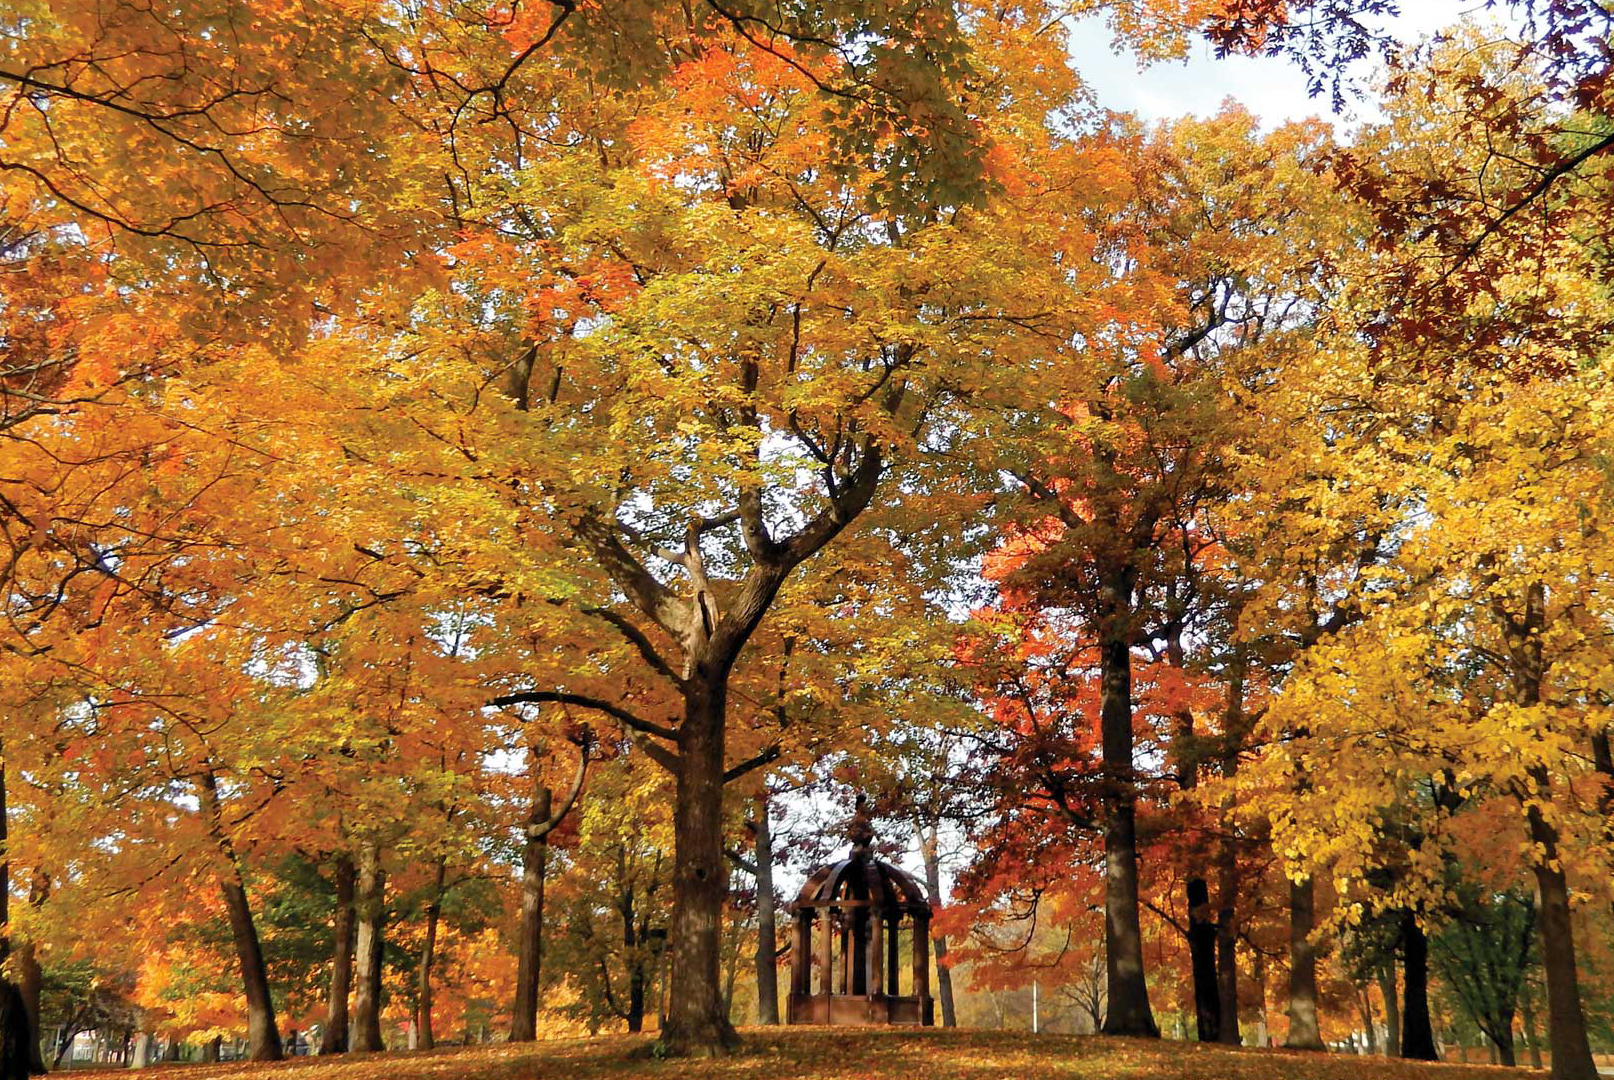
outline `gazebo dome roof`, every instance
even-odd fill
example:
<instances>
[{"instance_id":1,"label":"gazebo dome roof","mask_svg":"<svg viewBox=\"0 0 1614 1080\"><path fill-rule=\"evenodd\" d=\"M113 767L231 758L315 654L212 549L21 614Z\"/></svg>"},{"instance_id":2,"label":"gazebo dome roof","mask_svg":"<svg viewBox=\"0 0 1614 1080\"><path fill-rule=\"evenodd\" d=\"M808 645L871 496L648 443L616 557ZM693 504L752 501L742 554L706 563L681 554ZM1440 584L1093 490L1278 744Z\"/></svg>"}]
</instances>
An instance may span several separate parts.
<instances>
[{"instance_id":1,"label":"gazebo dome roof","mask_svg":"<svg viewBox=\"0 0 1614 1080\"><path fill-rule=\"evenodd\" d=\"M880 909L929 915L930 907L925 891L912 876L894 865L874 857L871 851L873 834L861 804L848 834L853 844L847 858L820 867L811 874L797 897L794 907L798 909L842 906L855 902L868 903Z\"/></svg>"},{"instance_id":2,"label":"gazebo dome roof","mask_svg":"<svg viewBox=\"0 0 1614 1080\"><path fill-rule=\"evenodd\" d=\"M836 907L849 901L872 901L874 906L884 909L896 909L904 912L929 911L929 904L923 889L909 874L887 862L854 852L850 857L819 868L807 880L795 902L797 908Z\"/></svg>"}]
</instances>

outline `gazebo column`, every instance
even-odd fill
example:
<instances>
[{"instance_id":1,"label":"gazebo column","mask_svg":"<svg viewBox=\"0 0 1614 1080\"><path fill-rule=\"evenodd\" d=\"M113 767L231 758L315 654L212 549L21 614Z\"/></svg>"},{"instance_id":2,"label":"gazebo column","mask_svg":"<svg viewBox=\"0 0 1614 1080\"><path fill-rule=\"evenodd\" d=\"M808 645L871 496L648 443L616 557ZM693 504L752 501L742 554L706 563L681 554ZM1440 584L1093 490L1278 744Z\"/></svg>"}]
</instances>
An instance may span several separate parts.
<instances>
[{"instance_id":1,"label":"gazebo column","mask_svg":"<svg viewBox=\"0 0 1614 1080\"><path fill-rule=\"evenodd\" d=\"M915 915L913 925L913 976L914 996L921 1000L929 994L929 949L930 945L929 918Z\"/></svg>"},{"instance_id":2,"label":"gazebo column","mask_svg":"<svg viewBox=\"0 0 1614 1080\"><path fill-rule=\"evenodd\" d=\"M841 993L846 994L852 993L852 909L841 909Z\"/></svg>"},{"instance_id":3,"label":"gazebo column","mask_svg":"<svg viewBox=\"0 0 1614 1080\"><path fill-rule=\"evenodd\" d=\"M888 919L887 960L887 993L894 996L900 991L899 968L900 912L893 912Z\"/></svg>"},{"instance_id":4,"label":"gazebo column","mask_svg":"<svg viewBox=\"0 0 1614 1080\"><path fill-rule=\"evenodd\" d=\"M797 911L792 952L792 995L799 998L810 997L811 981L811 928L813 916L811 909Z\"/></svg>"},{"instance_id":5,"label":"gazebo column","mask_svg":"<svg viewBox=\"0 0 1614 1080\"><path fill-rule=\"evenodd\" d=\"M853 976L849 992L855 995L866 995L868 991L868 947L870 910L865 907L853 910L852 935L853 946L851 959Z\"/></svg>"},{"instance_id":6,"label":"gazebo column","mask_svg":"<svg viewBox=\"0 0 1614 1080\"><path fill-rule=\"evenodd\" d=\"M832 994L833 970L833 948L834 940L833 909L825 908L823 912L824 923L822 940L820 944L821 954L821 991L826 998Z\"/></svg>"},{"instance_id":7,"label":"gazebo column","mask_svg":"<svg viewBox=\"0 0 1614 1080\"><path fill-rule=\"evenodd\" d=\"M868 912L867 924L869 935L868 946L866 952L866 974L867 992L871 995L879 995L883 993L883 944L884 936L882 932L884 921L880 912L872 906Z\"/></svg>"}]
</instances>

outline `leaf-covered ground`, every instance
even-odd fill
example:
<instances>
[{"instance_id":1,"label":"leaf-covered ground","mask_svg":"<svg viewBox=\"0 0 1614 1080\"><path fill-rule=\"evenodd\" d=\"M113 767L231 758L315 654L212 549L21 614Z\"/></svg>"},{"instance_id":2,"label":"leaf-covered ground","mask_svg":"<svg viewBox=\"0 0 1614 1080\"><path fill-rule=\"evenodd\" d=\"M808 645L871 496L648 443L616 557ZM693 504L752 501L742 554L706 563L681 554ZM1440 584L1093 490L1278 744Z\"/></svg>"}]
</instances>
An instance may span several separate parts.
<instances>
[{"instance_id":1,"label":"leaf-covered ground","mask_svg":"<svg viewBox=\"0 0 1614 1080\"><path fill-rule=\"evenodd\" d=\"M450 1049L406 1055L377 1055L354 1060L307 1058L271 1065L191 1065L141 1071L149 1080L201 1080L263 1076L297 1080L591 1080L598 1078L706 1077L757 1080L1021 1080L1037 1078L1080 1080L1348 1080L1481 1080L1539 1074L1478 1066L1405 1064L1378 1057L1297 1054L1278 1050L1222 1049L1182 1043L996 1032L818 1028L746 1032L748 1051L738 1057L706 1062L631 1060L630 1053L648 1040L620 1037Z\"/></svg>"}]
</instances>

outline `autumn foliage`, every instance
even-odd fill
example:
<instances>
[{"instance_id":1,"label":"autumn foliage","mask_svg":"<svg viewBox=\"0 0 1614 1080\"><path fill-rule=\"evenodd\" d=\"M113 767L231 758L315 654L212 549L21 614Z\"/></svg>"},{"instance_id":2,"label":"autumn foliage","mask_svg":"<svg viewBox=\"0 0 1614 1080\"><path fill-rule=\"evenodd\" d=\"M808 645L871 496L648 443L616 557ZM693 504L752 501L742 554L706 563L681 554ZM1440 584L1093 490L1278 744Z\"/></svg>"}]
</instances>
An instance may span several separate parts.
<instances>
[{"instance_id":1,"label":"autumn foliage","mask_svg":"<svg viewBox=\"0 0 1614 1080\"><path fill-rule=\"evenodd\" d=\"M52 1055L85 1030L216 1056L224 1039L267 1061L315 1027L327 1053L654 1029L658 1054L723 1054L744 1008L775 1021L783 881L825 852L824 809L864 791L897 844L913 835L939 911L932 930L959 998L1058 984L1088 1031L1318 1048L1388 1030L1409 1058L1473 1026L1506 1064L1548 1046L1556 1079L1587 1080L1606 1023L1614 820L1610 656L1609 107L1607 8L1580 0L1518 0L1496 32L1470 24L1417 46L1387 37L1380 2L1185 0L1066 7L900 2L174 5L30 0L0 15L0 933L0 1010L24 1009ZM1377 63L1382 116L1347 132L1315 120L1268 129L1239 105L1154 126L1100 109L1067 50L1073 16L1102 17L1118 45L1154 60L1199 48L1290 57L1340 99Z\"/></svg>"}]
</instances>

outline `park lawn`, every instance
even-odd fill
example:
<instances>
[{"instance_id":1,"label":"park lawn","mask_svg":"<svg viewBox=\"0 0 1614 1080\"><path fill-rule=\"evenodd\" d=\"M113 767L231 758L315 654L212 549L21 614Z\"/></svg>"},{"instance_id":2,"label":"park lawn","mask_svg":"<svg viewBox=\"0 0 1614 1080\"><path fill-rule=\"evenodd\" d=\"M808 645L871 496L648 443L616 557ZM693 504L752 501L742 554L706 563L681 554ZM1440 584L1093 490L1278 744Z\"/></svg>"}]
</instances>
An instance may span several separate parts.
<instances>
[{"instance_id":1,"label":"park lawn","mask_svg":"<svg viewBox=\"0 0 1614 1080\"><path fill-rule=\"evenodd\" d=\"M621 1036L511 1046L506 1044L350 1059L306 1058L270 1065L231 1064L174 1066L140 1071L147 1080L209 1080L216 1078L269 1077L281 1080L585 1080L702 1077L747 1080L1008 1080L1044 1077L1059 1080L1475 1080L1543 1074L1479 1066L1409 1064L1377 1057L1293 1053L1279 1050L1229 1049L1188 1043L1087 1037L1041 1036L991 1031L796 1028L746 1030L747 1053L713 1061L660 1062L629 1057L649 1039Z\"/></svg>"}]
</instances>

